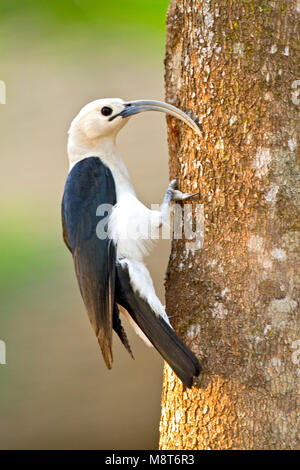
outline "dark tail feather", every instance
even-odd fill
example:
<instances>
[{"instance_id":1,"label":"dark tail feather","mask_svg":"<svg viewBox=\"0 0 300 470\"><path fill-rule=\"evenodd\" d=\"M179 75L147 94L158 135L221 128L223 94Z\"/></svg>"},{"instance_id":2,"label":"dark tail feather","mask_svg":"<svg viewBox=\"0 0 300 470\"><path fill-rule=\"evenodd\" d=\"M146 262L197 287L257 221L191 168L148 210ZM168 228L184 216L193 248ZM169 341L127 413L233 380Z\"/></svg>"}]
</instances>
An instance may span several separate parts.
<instances>
[{"instance_id":1,"label":"dark tail feather","mask_svg":"<svg viewBox=\"0 0 300 470\"><path fill-rule=\"evenodd\" d=\"M133 291L130 282L129 274L126 265L121 265L117 262L116 291L116 301L126 309L136 323L161 355L170 366L186 387L191 387L193 383L193 377L197 377L201 371L201 367L198 360L194 354L176 334L172 328L160 317L157 317L147 302L138 293Z\"/></svg>"},{"instance_id":2,"label":"dark tail feather","mask_svg":"<svg viewBox=\"0 0 300 470\"><path fill-rule=\"evenodd\" d=\"M121 321L119 317L119 311L117 306L116 303L114 307L113 320L113 328L119 337L122 343L131 356L133 360L134 358L128 339L124 329L121 323Z\"/></svg>"}]
</instances>

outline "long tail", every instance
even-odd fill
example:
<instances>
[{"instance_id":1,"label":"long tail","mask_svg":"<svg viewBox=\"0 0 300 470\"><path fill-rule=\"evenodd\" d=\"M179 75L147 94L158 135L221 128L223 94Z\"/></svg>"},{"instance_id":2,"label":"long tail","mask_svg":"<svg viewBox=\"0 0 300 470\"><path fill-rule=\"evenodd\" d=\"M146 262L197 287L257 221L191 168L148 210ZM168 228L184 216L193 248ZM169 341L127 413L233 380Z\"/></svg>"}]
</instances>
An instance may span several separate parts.
<instances>
[{"instance_id":1,"label":"long tail","mask_svg":"<svg viewBox=\"0 0 300 470\"><path fill-rule=\"evenodd\" d=\"M116 302L125 308L134 321L165 360L170 366L186 387L191 387L193 383L193 378L198 376L202 370L198 360L194 354L176 334L173 330L161 316L157 316L147 301L140 295L138 291L133 289L130 280L128 268L125 263L117 263L116 290Z\"/></svg>"}]
</instances>

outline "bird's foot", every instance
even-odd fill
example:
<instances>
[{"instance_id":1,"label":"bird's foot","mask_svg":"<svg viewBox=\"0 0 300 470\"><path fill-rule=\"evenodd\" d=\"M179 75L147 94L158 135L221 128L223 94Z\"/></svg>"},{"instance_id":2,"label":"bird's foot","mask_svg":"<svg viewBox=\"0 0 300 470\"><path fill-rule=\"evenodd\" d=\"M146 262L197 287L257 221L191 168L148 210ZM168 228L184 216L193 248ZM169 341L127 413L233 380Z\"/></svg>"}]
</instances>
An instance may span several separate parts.
<instances>
[{"instance_id":1,"label":"bird's foot","mask_svg":"<svg viewBox=\"0 0 300 470\"><path fill-rule=\"evenodd\" d=\"M193 197L200 194L199 192L191 193L184 193L177 189L178 185L178 183L176 179L175 179L171 181L168 187L168 191L170 191L171 195L171 200L174 201L183 201L185 200Z\"/></svg>"}]
</instances>

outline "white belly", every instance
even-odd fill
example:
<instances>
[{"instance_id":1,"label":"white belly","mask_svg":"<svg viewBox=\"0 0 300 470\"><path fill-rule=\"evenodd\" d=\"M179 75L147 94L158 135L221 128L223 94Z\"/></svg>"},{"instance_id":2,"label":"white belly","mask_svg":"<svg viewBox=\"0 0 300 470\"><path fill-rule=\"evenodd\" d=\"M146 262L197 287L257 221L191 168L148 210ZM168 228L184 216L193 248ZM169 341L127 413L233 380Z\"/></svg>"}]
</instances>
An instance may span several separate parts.
<instances>
[{"instance_id":1,"label":"white belly","mask_svg":"<svg viewBox=\"0 0 300 470\"><path fill-rule=\"evenodd\" d=\"M122 193L117 200L117 204L113 209L109 219L108 229L110 237L116 242L117 248L117 258L124 257L141 261L149 252L153 243L151 237L152 227L155 217L155 211L151 211L137 199L135 195L128 193ZM157 213L157 222L159 225L159 213Z\"/></svg>"}]
</instances>

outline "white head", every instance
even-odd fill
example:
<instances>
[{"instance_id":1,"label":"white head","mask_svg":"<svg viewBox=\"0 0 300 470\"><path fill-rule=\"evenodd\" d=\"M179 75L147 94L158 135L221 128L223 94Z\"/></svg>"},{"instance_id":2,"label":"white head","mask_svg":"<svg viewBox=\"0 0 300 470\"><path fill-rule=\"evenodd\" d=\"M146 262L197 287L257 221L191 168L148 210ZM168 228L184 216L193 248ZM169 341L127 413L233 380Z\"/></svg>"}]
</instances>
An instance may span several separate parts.
<instances>
[{"instance_id":1,"label":"white head","mask_svg":"<svg viewBox=\"0 0 300 470\"><path fill-rule=\"evenodd\" d=\"M69 130L68 149L68 153L71 165L84 157L93 156L103 156L112 153L115 147L116 136L127 121L129 117L140 112L153 110L167 113L180 119L193 129L197 133L201 135L199 128L190 117L174 106L163 102L150 100L124 101L118 98L109 98L105 99L98 99L84 106L72 122Z\"/></svg>"}]
</instances>

